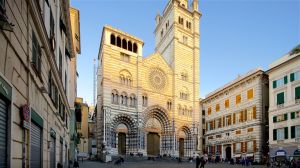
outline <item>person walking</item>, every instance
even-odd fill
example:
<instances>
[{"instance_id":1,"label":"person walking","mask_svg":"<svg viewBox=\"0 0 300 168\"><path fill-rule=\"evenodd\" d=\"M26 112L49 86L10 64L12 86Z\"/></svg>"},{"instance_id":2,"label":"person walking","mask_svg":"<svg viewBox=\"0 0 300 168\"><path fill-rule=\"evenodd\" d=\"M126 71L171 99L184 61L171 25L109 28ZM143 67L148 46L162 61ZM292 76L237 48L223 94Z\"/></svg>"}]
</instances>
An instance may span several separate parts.
<instances>
[{"instance_id":1,"label":"person walking","mask_svg":"<svg viewBox=\"0 0 300 168\"><path fill-rule=\"evenodd\" d=\"M201 163L200 168L204 168L204 166L206 162L204 158L202 156L201 161L200 165Z\"/></svg>"},{"instance_id":2,"label":"person walking","mask_svg":"<svg viewBox=\"0 0 300 168\"><path fill-rule=\"evenodd\" d=\"M199 167L201 161L198 155L196 158L196 168L200 168Z\"/></svg>"},{"instance_id":3,"label":"person walking","mask_svg":"<svg viewBox=\"0 0 300 168\"><path fill-rule=\"evenodd\" d=\"M79 168L79 164L77 160L75 160L73 166L73 168Z\"/></svg>"}]
</instances>

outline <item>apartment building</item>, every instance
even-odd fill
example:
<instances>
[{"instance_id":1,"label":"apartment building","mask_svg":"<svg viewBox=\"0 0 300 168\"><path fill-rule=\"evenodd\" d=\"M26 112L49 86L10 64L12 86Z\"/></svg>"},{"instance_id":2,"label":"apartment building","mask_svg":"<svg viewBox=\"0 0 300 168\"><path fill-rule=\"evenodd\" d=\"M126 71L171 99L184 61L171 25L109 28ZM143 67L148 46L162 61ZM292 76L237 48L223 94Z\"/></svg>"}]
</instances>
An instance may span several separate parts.
<instances>
[{"instance_id":1,"label":"apartment building","mask_svg":"<svg viewBox=\"0 0 300 168\"><path fill-rule=\"evenodd\" d=\"M70 24L69 0L53 1L24 1L2 0L0 2L0 98L0 167L56 167L57 163L67 166L69 158L68 152L70 139L69 134L69 127L71 113L69 103L70 84L70 60L76 56L74 52L72 41L72 32Z\"/></svg>"},{"instance_id":2,"label":"apartment building","mask_svg":"<svg viewBox=\"0 0 300 168\"><path fill-rule=\"evenodd\" d=\"M270 149L270 156L277 160L292 159L296 159L300 158L300 51L300 46L298 46L292 50L292 51L281 58L271 63L267 72L269 76L269 86L270 84L269 93L270 104L269 115L269 125L270 129L269 133L270 141L269 139Z\"/></svg>"},{"instance_id":3,"label":"apartment building","mask_svg":"<svg viewBox=\"0 0 300 168\"><path fill-rule=\"evenodd\" d=\"M245 158L258 162L262 161L263 155L267 156L267 146L266 146L268 130L267 126L268 120L267 114L268 108L268 76L260 69L255 69L241 76L213 92L208 94L200 103L205 113L205 144L206 148L205 152L207 152L209 158L218 160L223 159L228 159L234 158L238 163L240 159Z\"/></svg>"}]
</instances>

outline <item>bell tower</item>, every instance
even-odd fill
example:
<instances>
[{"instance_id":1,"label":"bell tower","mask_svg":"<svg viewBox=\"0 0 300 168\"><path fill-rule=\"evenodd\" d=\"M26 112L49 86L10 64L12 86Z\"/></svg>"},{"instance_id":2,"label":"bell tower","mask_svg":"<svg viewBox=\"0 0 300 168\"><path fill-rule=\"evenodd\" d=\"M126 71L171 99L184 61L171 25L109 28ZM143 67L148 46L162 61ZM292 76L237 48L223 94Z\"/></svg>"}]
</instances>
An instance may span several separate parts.
<instances>
[{"instance_id":1,"label":"bell tower","mask_svg":"<svg viewBox=\"0 0 300 168\"><path fill-rule=\"evenodd\" d=\"M197 130L196 125L201 124L198 104L200 76L199 61L200 57L199 48L199 39L200 35L199 28L200 30L199 23L201 14L198 10L198 0L170 0L161 15L159 12L156 16L156 26L155 30L156 44L155 51L161 54L172 69L173 71L173 87L175 88L173 91L173 98L174 112L173 116L177 123L176 125L181 125L181 123L193 123L193 131ZM183 106L192 109L192 115L189 117L183 116L179 108Z\"/></svg>"}]
</instances>

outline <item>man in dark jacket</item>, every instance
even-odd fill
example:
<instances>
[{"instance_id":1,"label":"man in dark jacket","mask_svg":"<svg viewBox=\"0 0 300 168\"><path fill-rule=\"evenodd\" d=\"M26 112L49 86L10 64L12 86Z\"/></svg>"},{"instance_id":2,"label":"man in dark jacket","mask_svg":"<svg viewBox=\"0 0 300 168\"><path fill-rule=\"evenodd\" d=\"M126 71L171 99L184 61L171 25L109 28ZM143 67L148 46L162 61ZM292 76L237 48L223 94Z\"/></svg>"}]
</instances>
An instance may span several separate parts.
<instances>
[{"instance_id":1,"label":"man in dark jacket","mask_svg":"<svg viewBox=\"0 0 300 168\"><path fill-rule=\"evenodd\" d=\"M200 168L199 167L201 161L198 155L196 158L196 168Z\"/></svg>"},{"instance_id":2,"label":"man in dark jacket","mask_svg":"<svg viewBox=\"0 0 300 168\"><path fill-rule=\"evenodd\" d=\"M200 160L201 160L201 163L200 168L204 168L205 163L207 162L205 160L202 156Z\"/></svg>"}]
</instances>

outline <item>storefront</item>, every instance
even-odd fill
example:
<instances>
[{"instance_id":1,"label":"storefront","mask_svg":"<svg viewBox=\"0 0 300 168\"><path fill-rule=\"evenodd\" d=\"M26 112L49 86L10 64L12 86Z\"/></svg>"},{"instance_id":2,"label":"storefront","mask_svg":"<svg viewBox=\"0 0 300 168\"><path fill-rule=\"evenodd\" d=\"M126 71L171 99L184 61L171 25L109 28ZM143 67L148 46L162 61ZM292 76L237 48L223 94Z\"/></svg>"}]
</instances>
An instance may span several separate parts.
<instances>
[{"instance_id":1,"label":"storefront","mask_svg":"<svg viewBox=\"0 0 300 168\"><path fill-rule=\"evenodd\" d=\"M50 145L51 143L50 148L50 168L56 168L56 133L51 127L50 132Z\"/></svg>"},{"instance_id":2,"label":"storefront","mask_svg":"<svg viewBox=\"0 0 300 168\"><path fill-rule=\"evenodd\" d=\"M286 151L284 150L277 150L275 154L275 160L278 161L284 161L286 158Z\"/></svg>"},{"instance_id":3,"label":"storefront","mask_svg":"<svg viewBox=\"0 0 300 168\"><path fill-rule=\"evenodd\" d=\"M293 159L298 160L300 157L300 149L296 149L298 150L295 150L293 155Z\"/></svg>"},{"instance_id":4,"label":"storefront","mask_svg":"<svg viewBox=\"0 0 300 168\"><path fill-rule=\"evenodd\" d=\"M0 75L0 167L8 167L9 165L9 159L8 154L9 150L8 146L9 138L8 134L9 122L9 118L10 106L12 95L12 88Z\"/></svg>"},{"instance_id":5,"label":"storefront","mask_svg":"<svg viewBox=\"0 0 300 168\"><path fill-rule=\"evenodd\" d=\"M30 167L34 168L38 168L42 167L42 143L43 145L42 140L43 140L42 136L43 124L43 120L32 108L31 111L31 119L30 132L31 130L30 139L31 137L30 144Z\"/></svg>"}]
</instances>

